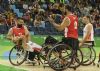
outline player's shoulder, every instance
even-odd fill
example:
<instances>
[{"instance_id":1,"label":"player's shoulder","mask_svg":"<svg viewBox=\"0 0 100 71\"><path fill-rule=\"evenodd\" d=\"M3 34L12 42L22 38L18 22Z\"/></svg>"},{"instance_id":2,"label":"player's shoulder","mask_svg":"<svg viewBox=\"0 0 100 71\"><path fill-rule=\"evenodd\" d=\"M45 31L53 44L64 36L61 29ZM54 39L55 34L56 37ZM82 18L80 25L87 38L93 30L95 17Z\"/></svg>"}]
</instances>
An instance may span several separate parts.
<instances>
[{"instance_id":1,"label":"player's shoulder","mask_svg":"<svg viewBox=\"0 0 100 71\"><path fill-rule=\"evenodd\" d=\"M93 26L90 22L88 25L87 23L87 28L92 28Z\"/></svg>"},{"instance_id":2,"label":"player's shoulder","mask_svg":"<svg viewBox=\"0 0 100 71\"><path fill-rule=\"evenodd\" d=\"M90 23L88 23L87 26L94 26Z\"/></svg>"},{"instance_id":3,"label":"player's shoulder","mask_svg":"<svg viewBox=\"0 0 100 71\"><path fill-rule=\"evenodd\" d=\"M9 28L13 30L15 27L16 29L16 26L12 26L14 27Z\"/></svg>"},{"instance_id":4,"label":"player's shoulder","mask_svg":"<svg viewBox=\"0 0 100 71\"><path fill-rule=\"evenodd\" d=\"M73 14L69 14L68 16L77 17L77 15L76 15L72 13Z\"/></svg>"},{"instance_id":5,"label":"player's shoulder","mask_svg":"<svg viewBox=\"0 0 100 71\"><path fill-rule=\"evenodd\" d=\"M27 26L23 26L24 30L27 30L28 32L28 30Z\"/></svg>"},{"instance_id":6,"label":"player's shoulder","mask_svg":"<svg viewBox=\"0 0 100 71\"><path fill-rule=\"evenodd\" d=\"M77 15L73 14L71 14L67 16L68 18L77 19L78 18Z\"/></svg>"},{"instance_id":7,"label":"player's shoulder","mask_svg":"<svg viewBox=\"0 0 100 71\"><path fill-rule=\"evenodd\" d=\"M25 26L22 27L25 29L27 29L27 27Z\"/></svg>"},{"instance_id":8,"label":"player's shoulder","mask_svg":"<svg viewBox=\"0 0 100 71\"><path fill-rule=\"evenodd\" d=\"M14 30L14 27L11 27L9 30L10 32Z\"/></svg>"}]
</instances>

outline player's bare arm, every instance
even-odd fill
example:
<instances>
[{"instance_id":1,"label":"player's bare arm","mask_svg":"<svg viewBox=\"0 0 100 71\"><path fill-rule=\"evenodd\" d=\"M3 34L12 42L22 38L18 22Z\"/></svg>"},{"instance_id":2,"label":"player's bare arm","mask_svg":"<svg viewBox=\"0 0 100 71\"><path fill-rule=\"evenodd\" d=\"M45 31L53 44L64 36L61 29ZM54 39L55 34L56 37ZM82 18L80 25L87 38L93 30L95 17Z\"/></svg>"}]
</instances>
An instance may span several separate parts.
<instances>
[{"instance_id":1,"label":"player's bare arm","mask_svg":"<svg viewBox=\"0 0 100 71\"><path fill-rule=\"evenodd\" d=\"M9 30L7 35L7 39L12 40L13 40L13 32L11 27L10 30Z\"/></svg>"},{"instance_id":2,"label":"player's bare arm","mask_svg":"<svg viewBox=\"0 0 100 71\"><path fill-rule=\"evenodd\" d=\"M53 19L51 18L49 18L50 23L53 24L53 25L57 30L62 31L66 28L65 27L69 26L70 22L70 21L66 16L60 25L55 23Z\"/></svg>"},{"instance_id":3,"label":"player's bare arm","mask_svg":"<svg viewBox=\"0 0 100 71\"><path fill-rule=\"evenodd\" d=\"M27 39L28 42L30 39L30 35L27 27L25 25L24 27L25 31L25 35Z\"/></svg>"}]
</instances>

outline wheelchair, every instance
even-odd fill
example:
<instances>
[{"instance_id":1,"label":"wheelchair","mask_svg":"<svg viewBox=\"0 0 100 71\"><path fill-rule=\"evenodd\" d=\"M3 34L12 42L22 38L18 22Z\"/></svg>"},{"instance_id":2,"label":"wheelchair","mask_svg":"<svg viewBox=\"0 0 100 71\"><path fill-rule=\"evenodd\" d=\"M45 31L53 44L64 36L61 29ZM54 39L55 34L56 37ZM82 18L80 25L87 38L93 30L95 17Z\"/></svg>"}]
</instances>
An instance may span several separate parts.
<instances>
[{"instance_id":1,"label":"wheelchair","mask_svg":"<svg viewBox=\"0 0 100 71\"><path fill-rule=\"evenodd\" d=\"M21 65L26 59L28 55L28 53L22 46L22 40L20 40L17 45L16 43L14 46L10 51L9 56L9 60L12 65L17 66Z\"/></svg>"},{"instance_id":2,"label":"wheelchair","mask_svg":"<svg viewBox=\"0 0 100 71\"><path fill-rule=\"evenodd\" d=\"M52 46L52 47L49 51L47 56L47 60L50 67L55 70L57 71L61 71L67 68L71 68L75 69L81 65L83 60L83 55L81 50L79 48L77 51L72 49L72 47L71 47L67 44L65 44L65 43L61 41L62 42L59 42Z\"/></svg>"},{"instance_id":3,"label":"wheelchair","mask_svg":"<svg viewBox=\"0 0 100 71\"><path fill-rule=\"evenodd\" d=\"M17 66L21 65L22 64L27 60L29 55L29 51L25 50L22 46L22 41L19 41L18 45L15 44L14 46L10 51L9 56L9 60L12 65ZM37 54L35 56L34 60L38 62L39 66L41 64L45 64L45 63L47 60L47 55L49 51L52 47L52 46L58 42L57 40L50 36L48 36L45 40L45 41L42 45L41 44L42 48L40 52L36 52Z\"/></svg>"},{"instance_id":4,"label":"wheelchair","mask_svg":"<svg viewBox=\"0 0 100 71\"><path fill-rule=\"evenodd\" d=\"M83 56L81 50L79 49L75 52L69 45L65 44L62 42L60 42L51 36L47 36L44 43L43 43L41 51L37 54L35 58L39 64L41 64L39 63L45 64L46 60L47 62L47 64L53 69L57 71L61 71L69 67L70 68L76 68L80 66L83 60ZM22 46L22 44L17 44L19 45L15 45L10 51L9 56L9 60L12 65L17 66L18 66L24 63L25 60L26 62L28 55L28 51L25 50Z\"/></svg>"},{"instance_id":5,"label":"wheelchair","mask_svg":"<svg viewBox=\"0 0 100 71\"><path fill-rule=\"evenodd\" d=\"M95 62L94 62L96 58L96 52L94 48L93 49L94 44L93 46L92 42L86 42L86 44L85 42L81 48L80 48L83 54L83 61L82 65L85 66L87 66L93 64L95 65Z\"/></svg>"}]
</instances>

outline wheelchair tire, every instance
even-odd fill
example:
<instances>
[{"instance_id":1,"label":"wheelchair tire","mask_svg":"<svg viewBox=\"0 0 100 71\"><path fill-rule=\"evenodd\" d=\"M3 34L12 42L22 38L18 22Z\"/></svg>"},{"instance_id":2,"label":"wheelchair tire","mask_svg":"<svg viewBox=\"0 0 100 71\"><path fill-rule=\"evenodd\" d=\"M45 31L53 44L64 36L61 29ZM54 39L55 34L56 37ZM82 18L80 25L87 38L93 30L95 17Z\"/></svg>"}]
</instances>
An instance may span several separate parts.
<instances>
[{"instance_id":1,"label":"wheelchair tire","mask_svg":"<svg viewBox=\"0 0 100 71\"><path fill-rule=\"evenodd\" d=\"M93 62L94 64L94 62L96 58L96 53L94 48L92 47L88 47L89 51L91 52L89 57L90 58L84 61L84 59L82 65L85 66L91 65Z\"/></svg>"},{"instance_id":2,"label":"wheelchair tire","mask_svg":"<svg viewBox=\"0 0 100 71\"><path fill-rule=\"evenodd\" d=\"M9 60L12 65L17 66L21 65L26 60L28 54L28 52L23 49L23 47L20 47L18 48L17 45L16 45L10 50L10 53L9 53ZM17 61L15 64L16 56L19 56L23 54L24 55L23 58L20 62ZM18 50L20 53L18 53ZM16 53L14 53L16 51ZM20 53L22 53L20 54ZM13 51L14 51L14 52Z\"/></svg>"},{"instance_id":3,"label":"wheelchair tire","mask_svg":"<svg viewBox=\"0 0 100 71\"><path fill-rule=\"evenodd\" d=\"M69 59L70 56L72 56L70 55L72 53L72 49L68 45L65 45L65 44L58 44L53 47L48 53L48 55L47 55L47 61L48 61L48 63L51 68L57 71L61 71L69 67L71 63L71 60L68 62L67 59ZM62 61L59 60L64 60L64 62L62 63ZM52 59L52 57L54 57L55 56L55 58ZM59 56L56 55L59 54ZM53 56L53 55L55 55ZM66 54L67 54L67 55ZM63 56L64 55L64 56ZM61 63L60 63L61 62ZM64 64L63 64L64 63Z\"/></svg>"}]
</instances>

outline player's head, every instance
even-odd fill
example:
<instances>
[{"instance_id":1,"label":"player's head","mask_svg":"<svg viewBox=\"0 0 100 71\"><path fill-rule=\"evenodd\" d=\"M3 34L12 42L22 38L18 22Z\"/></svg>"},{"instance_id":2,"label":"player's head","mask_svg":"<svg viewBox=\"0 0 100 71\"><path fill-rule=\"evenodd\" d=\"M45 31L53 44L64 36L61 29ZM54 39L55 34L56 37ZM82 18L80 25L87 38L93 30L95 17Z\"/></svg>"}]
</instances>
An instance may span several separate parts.
<instances>
[{"instance_id":1,"label":"player's head","mask_svg":"<svg viewBox=\"0 0 100 71\"><path fill-rule=\"evenodd\" d=\"M69 5L65 5L65 11L66 13L71 12L72 12L72 7Z\"/></svg>"},{"instance_id":2,"label":"player's head","mask_svg":"<svg viewBox=\"0 0 100 71\"><path fill-rule=\"evenodd\" d=\"M82 18L82 22L86 24L89 22L90 22L90 16L87 15Z\"/></svg>"},{"instance_id":3,"label":"player's head","mask_svg":"<svg viewBox=\"0 0 100 71\"><path fill-rule=\"evenodd\" d=\"M19 18L18 17L17 23L17 27L20 28L21 28L24 23L23 19Z\"/></svg>"}]
</instances>

